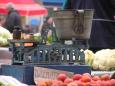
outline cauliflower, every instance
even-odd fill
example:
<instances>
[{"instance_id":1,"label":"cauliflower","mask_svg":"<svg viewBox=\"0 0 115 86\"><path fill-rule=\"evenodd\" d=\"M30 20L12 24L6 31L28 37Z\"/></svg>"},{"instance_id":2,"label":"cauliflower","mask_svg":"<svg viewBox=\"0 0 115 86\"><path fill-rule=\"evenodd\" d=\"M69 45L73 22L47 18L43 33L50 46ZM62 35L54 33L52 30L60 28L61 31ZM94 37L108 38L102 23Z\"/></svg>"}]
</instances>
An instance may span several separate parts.
<instances>
[{"instance_id":1,"label":"cauliflower","mask_svg":"<svg viewBox=\"0 0 115 86\"><path fill-rule=\"evenodd\" d=\"M94 57L94 53L92 51L87 49L87 50L84 51L85 57L85 63L89 65L90 66L92 66L93 61Z\"/></svg>"},{"instance_id":2,"label":"cauliflower","mask_svg":"<svg viewBox=\"0 0 115 86\"><path fill-rule=\"evenodd\" d=\"M0 37L0 46L3 46L8 45L7 39L5 39L2 37Z\"/></svg>"},{"instance_id":3,"label":"cauliflower","mask_svg":"<svg viewBox=\"0 0 115 86\"><path fill-rule=\"evenodd\" d=\"M94 56L93 65L92 63L93 69L105 70L109 70L114 67L115 67L115 49L102 49L104 50L97 51Z\"/></svg>"},{"instance_id":4,"label":"cauliflower","mask_svg":"<svg viewBox=\"0 0 115 86\"><path fill-rule=\"evenodd\" d=\"M0 26L0 30L1 28L0 33L0 46L4 46L8 45L8 41L6 40L11 39L12 39L12 34L6 29Z\"/></svg>"}]
</instances>

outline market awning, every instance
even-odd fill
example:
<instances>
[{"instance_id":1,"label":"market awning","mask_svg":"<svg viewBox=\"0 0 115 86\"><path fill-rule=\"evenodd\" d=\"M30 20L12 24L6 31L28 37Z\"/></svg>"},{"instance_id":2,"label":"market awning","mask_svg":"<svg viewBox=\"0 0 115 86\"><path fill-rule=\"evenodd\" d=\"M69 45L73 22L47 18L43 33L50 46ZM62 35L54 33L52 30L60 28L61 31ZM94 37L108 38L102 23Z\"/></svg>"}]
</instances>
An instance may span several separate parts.
<instances>
[{"instance_id":1,"label":"market awning","mask_svg":"<svg viewBox=\"0 0 115 86\"><path fill-rule=\"evenodd\" d=\"M36 3L32 0L0 0L0 13L2 14L6 14L7 13L6 6L7 3L11 2L15 4L15 6L14 6L16 10L20 13L21 16L26 16L39 15L43 15L48 13L46 8L43 7L43 6Z\"/></svg>"}]
</instances>

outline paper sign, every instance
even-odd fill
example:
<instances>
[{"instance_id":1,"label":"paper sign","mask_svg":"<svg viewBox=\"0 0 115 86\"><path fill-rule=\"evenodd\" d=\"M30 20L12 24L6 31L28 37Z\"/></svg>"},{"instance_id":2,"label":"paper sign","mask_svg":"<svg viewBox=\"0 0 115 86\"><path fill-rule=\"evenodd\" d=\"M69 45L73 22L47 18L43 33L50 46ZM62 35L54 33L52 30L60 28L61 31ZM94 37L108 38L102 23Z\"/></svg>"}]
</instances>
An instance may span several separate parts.
<instances>
[{"instance_id":1,"label":"paper sign","mask_svg":"<svg viewBox=\"0 0 115 86\"><path fill-rule=\"evenodd\" d=\"M65 74L70 77L75 73L71 72L65 71L53 69L46 68L38 67L34 67L34 82L37 83L40 81L49 79L52 80L56 79L59 74L61 73L65 73Z\"/></svg>"}]
</instances>

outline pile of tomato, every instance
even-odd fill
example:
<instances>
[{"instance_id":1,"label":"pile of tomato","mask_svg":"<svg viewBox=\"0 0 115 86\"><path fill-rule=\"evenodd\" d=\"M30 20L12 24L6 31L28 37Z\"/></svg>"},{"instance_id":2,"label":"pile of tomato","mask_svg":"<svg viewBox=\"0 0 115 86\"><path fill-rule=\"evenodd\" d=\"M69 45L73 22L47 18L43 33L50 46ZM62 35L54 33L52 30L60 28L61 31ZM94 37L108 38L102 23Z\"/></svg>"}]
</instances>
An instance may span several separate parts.
<instances>
[{"instance_id":1,"label":"pile of tomato","mask_svg":"<svg viewBox=\"0 0 115 86\"><path fill-rule=\"evenodd\" d=\"M69 77L65 74L62 73L58 75L57 78L58 79L52 80L44 80L38 83L36 86L115 86L115 79L110 79L110 76L107 74L106 74L99 76L91 76L89 73L85 73L81 75L82 74L76 74L71 77Z\"/></svg>"}]
</instances>

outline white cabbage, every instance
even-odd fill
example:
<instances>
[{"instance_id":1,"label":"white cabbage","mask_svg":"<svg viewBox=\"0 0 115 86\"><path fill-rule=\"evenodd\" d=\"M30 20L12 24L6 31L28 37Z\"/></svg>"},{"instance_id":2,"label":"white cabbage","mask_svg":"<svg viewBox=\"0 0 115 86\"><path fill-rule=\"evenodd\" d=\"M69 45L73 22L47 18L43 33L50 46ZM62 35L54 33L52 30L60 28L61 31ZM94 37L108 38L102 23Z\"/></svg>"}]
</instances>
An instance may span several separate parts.
<instances>
[{"instance_id":1,"label":"white cabbage","mask_svg":"<svg viewBox=\"0 0 115 86\"><path fill-rule=\"evenodd\" d=\"M0 26L0 46L5 46L9 44L8 41L8 39L12 39L12 34L6 29Z\"/></svg>"}]
</instances>

